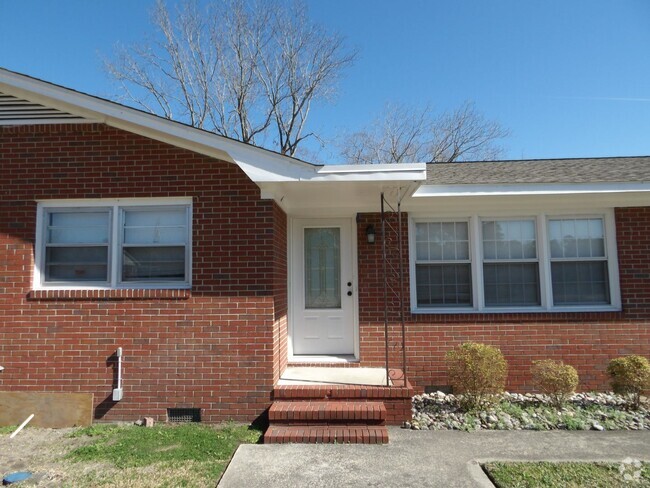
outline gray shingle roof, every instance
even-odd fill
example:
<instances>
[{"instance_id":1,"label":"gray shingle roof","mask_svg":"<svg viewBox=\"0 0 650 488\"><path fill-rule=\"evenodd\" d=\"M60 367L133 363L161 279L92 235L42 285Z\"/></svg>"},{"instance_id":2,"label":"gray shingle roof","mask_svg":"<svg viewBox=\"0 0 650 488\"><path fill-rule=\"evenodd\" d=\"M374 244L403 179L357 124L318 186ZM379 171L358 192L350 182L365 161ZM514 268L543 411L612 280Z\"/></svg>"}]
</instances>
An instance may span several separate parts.
<instances>
[{"instance_id":1,"label":"gray shingle roof","mask_svg":"<svg viewBox=\"0 0 650 488\"><path fill-rule=\"evenodd\" d=\"M650 155L641 157L582 158L574 159L552 159L443 163L427 163L427 184L444 185L483 184L574 183L650 182Z\"/></svg>"}]
</instances>

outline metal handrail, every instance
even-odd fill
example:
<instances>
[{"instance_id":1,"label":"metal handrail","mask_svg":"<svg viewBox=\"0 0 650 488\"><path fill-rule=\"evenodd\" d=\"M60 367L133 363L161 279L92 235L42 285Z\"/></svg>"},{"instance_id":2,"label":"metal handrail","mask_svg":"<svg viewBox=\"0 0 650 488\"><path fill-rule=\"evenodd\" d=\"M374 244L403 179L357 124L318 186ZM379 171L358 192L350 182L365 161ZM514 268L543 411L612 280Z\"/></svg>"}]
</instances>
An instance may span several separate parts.
<instances>
[{"instance_id":1,"label":"metal handrail","mask_svg":"<svg viewBox=\"0 0 650 488\"><path fill-rule=\"evenodd\" d=\"M381 193L382 252L383 264L384 292L384 320L386 384L390 387L390 380L395 378L391 378L390 370L389 331L389 304L388 298L389 290L398 304L398 320L401 326L402 370L402 379L405 386L407 379L406 344L406 333L404 307L404 272L403 225L401 211L401 197L399 189L398 191L396 208L386 200L385 193ZM390 258L388 251L389 244L396 244L387 231L396 235L397 249L393 249ZM397 221L397 227L388 221L388 212L396 215ZM390 260L396 250L398 257L398 264L397 268ZM389 278L396 278L397 283L391 284Z\"/></svg>"}]
</instances>

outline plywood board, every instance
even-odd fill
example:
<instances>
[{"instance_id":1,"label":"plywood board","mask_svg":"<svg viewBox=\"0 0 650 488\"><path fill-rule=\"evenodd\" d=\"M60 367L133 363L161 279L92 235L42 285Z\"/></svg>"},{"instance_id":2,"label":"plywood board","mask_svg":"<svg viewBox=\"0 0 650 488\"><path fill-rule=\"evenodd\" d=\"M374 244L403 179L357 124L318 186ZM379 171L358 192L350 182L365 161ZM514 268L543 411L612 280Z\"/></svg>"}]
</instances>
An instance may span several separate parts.
<instances>
[{"instance_id":1,"label":"plywood board","mask_svg":"<svg viewBox=\"0 0 650 488\"><path fill-rule=\"evenodd\" d=\"M86 426L92 424L93 394L89 393L50 393L34 392L0 391L0 426L8 426L21 424L31 413L36 414L28 426L51 428L60 428L76 426Z\"/></svg>"}]
</instances>

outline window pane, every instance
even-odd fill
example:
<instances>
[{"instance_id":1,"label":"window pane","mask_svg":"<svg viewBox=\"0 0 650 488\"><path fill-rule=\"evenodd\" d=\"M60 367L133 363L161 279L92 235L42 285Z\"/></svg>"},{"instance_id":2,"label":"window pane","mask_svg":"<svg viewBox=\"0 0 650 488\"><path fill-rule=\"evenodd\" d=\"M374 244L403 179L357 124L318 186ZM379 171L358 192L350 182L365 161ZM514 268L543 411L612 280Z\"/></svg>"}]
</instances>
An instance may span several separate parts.
<instances>
[{"instance_id":1,"label":"window pane","mask_svg":"<svg viewBox=\"0 0 650 488\"><path fill-rule=\"evenodd\" d=\"M81 282L85 281L104 282L108 281L108 248L104 246L98 246L94 247L49 247L46 249L45 264L45 282Z\"/></svg>"},{"instance_id":2,"label":"window pane","mask_svg":"<svg viewBox=\"0 0 650 488\"><path fill-rule=\"evenodd\" d=\"M595 219L553 219L549 221L549 233L551 253L551 258L578 258L605 257L604 232L604 228L602 219L597 218Z\"/></svg>"},{"instance_id":3,"label":"window pane","mask_svg":"<svg viewBox=\"0 0 650 488\"><path fill-rule=\"evenodd\" d=\"M456 240L459 241L467 241L468 239L468 224L465 222L457 222L455 224Z\"/></svg>"},{"instance_id":4,"label":"window pane","mask_svg":"<svg viewBox=\"0 0 650 488\"><path fill-rule=\"evenodd\" d=\"M307 309L341 308L340 234L340 228L311 228L304 231L305 303Z\"/></svg>"},{"instance_id":5,"label":"window pane","mask_svg":"<svg viewBox=\"0 0 650 488\"><path fill-rule=\"evenodd\" d=\"M522 220L520 221L482 221L483 252L484 259L496 259L500 260L523 259L536 259L537 255L536 251L535 220Z\"/></svg>"},{"instance_id":6,"label":"window pane","mask_svg":"<svg viewBox=\"0 0 650 488\"><path fill-rule=\"evenodd\" d=\"M416 223L416 261L446 261L469 260L468 222L434 222L430 223Z\"/></svg>"},{"instance_id":7,"label":"window pane","mask_svg":"<svg viewBox=\"0 0 650 488\"><path fill-rule=\"evenodd\" d=\"M443 254L442 258L447 261L456 260L456 247L454 242L452 241L445 241L443 245Z\"/></svg>"},{"instance_id":8,"label":"window pane","mask_svg":"<svg viewBox=\"0 0 650 488\"><path fill-rule=\"evenodd\" d=\"M443 249L441 244L437 242L434 242L429 244L429 250L428 259L431 260L442 260L443 258Z\"/></svg>"},{"instance_id":9,"label":"window pane","mask_svg":"<svg viewBox=\"0 0 650 488\"><path fill-rule=\"evenodd\" d=\"M497 255L496 254L496 242L494 241L485 241L484 239L483 245L483 249L484 259L496 259Z\"/></svg>"},{"instance_id":10,"label":"window pane","mask_svg":"<svg viewBox=\"0 0 650 488\"><path fill-rule=\"evenodd\" d=\"M587 262L551 262L553 293L554 305L605 304L610 304L608 271L606 261L591 261Z\"/></svg>"},{"instance_id":11,"label":"window pane","mask_svg":"<svg viewBox=\"0 0 650 488\"><path fill-rule=\"evenodd\" d=\"M169 226L184 226L186 222L186 213L184 207L169 207L152 210L146 209L129 209L125 210L124 223L127 226L150 226L154 225Z\"/></svg>"},{"instance_id":12,"label":"window pane","mask_svg":"<svg viewBox=\"0 0 650 488\"><path fill-rule=\"evenodd\" d=\"M186 212L185 208L173 207L157 210L128 210L124 212L124 244L186 244L187 232Z\"/></svg>"},{"instance_id":13,"label":"window pane","mask_svg":"<svg viewBox=\"0 0 650 488\"><path fill-rule=\"evenodd\" d=\"M428 240L428 225L430 224L424 223L417 223L416 226L416 242L427 242Z\"/></svg>"},{"instance_id":14,"label":"window pane","mask_svg":"<svg viewBox=\"0 0 650 488\"><path fill-rule=\"evenodd\" d=\"M186 239L186 234L185 227L179 227L175 228L167 227L158 227L153 226L142 228L124 228L124 244L184 244Z\"/></svg>"},{"instance_id":15,"label":"window pane","mask_svg":"<svg viewBox=\"0 0 650 488\"><path fill-rule=\"evenodd\" d=\"M538 263L485 263L484 268L485 305L489 307L502 306L529 306L540 305Z\"/></svg>"},{"instance_id":16,"label":"window pane","mask_svg":"<svg viewBox=\"0 0 650 488\"><path fill-rule=\"evenodd\" d=\"M416 259L419 260L429 260L429 245L425 242L416 242Z\"/></svg>"},{"instance_id":17,"label":"window pane","mask_svg":"<svg viewBox=\"0 0 650 488\"><path fill-rule=\"evenodd\" d=\"M47 215L47 227L46 240L48 244L103 244L108 243L109 221L109 212L105 211L97 212L49 212Z\"/></svg>"},{"instance_id":18,"label":"window pane","mask_svg":"<svg viewBox=\"0 0 650 488\"><path fill-rule=\"evenodd\" d=\"M124 247L123 249L122 276L122 281L185 281L185 246L163 247Z\"/></svg>"},{"instance_id":19,"label":"window pane","mask_svg":"<svg viewBox=\"0 0 650 488\"><path fill-rule=\"evenodd\" d=\"M418 306L435 307L472 306L471 283L471 268L469 263L461 263L459 264L420 264L416 266L416 279L417 301Z\"/></svg>"}]
</instances>

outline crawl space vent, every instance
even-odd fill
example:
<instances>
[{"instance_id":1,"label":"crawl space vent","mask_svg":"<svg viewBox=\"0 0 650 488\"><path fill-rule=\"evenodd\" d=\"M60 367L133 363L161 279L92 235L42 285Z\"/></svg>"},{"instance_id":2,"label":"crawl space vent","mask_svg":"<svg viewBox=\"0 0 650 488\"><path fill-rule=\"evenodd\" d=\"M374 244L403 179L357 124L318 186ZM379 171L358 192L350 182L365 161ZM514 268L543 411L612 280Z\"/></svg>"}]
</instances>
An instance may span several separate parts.
<instances>
[{"instance_id":1,"label":"crawl space vent","mask_svg":"<svg viewBox=\"0 0 650 488\"><path fill-rule=\"evenodd\" d=\"M198 408L168 408L167 413L169 422L178 423L182 423L201 422L201 410Z\"/></svg>"}]
</instances>

